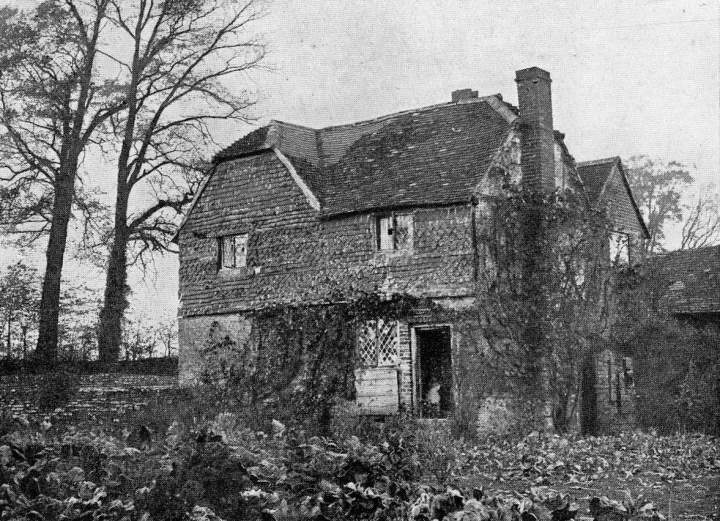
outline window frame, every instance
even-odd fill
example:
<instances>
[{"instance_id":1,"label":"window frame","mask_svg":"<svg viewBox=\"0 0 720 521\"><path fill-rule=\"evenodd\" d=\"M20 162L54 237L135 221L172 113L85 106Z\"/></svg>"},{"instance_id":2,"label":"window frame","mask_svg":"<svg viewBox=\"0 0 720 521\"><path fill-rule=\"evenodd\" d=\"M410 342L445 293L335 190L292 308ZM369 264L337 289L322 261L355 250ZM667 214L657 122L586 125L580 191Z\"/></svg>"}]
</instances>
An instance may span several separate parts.
<instances>
[{"instance_id":1,"label":"window frame","mask_svg":"<svg viewBox=\"0 0 720 521\"><path fill-rule=\"evenodd\" d=\"M396 320L391 320L378 319L374 320L368 320L359 327L356 333L356 349L360 368L367 368L395 367L399 364L400 358L400 321ZM389 357L380 355L383 349L381 331L386 328L391 330L393 348L394 352ZM372 342L373 348L372 361L363 356L363 344L367 344ZM368 334L371 330L373 334Z\"/></svg>"},{"instance_id":2,"label":"window frame","mask_svg":"<svg viewBox=\"0 0 720 521\"><path fill-rule=\"evenodd\" d=\"M632 243L630 234L626 232L613 230L608 235L608 257L611 264L614 265L629 266L632 262Z\"/></svg>"},{"instance_id":3,"label":"window frame","mask_svg":"<svg viewBox=\"0 0 720 521\"><path fill-rule=\"evenodd\" d=\"M377 251L385 253L399 253L412 251L414 244L414 214L411 212L390 212L376 215L375 224L375 245ZM397 239L398 235L395 233L398 228L398 218L407 218L407 237L403 245L399 245ZM383 234L383 221L389 221L390 225L392 248L384 247Z\"/></svg>"},{"instance_id":4,"label":"window frame","mask_svg":"<svg viewBox=\"0 0 720 521\"><path fill-rule=\"evenodd\" d=\"M234 270L248 267L248 259L249 233L239 233L220 236L218 239L218 262L219 270ZM227 252L226 248L228 241L232 241L232 263L226 263L226 257ZM241 240L244 250L244 254L238 258L238 239L243 239Z\"/></svg>"}]
</instances>

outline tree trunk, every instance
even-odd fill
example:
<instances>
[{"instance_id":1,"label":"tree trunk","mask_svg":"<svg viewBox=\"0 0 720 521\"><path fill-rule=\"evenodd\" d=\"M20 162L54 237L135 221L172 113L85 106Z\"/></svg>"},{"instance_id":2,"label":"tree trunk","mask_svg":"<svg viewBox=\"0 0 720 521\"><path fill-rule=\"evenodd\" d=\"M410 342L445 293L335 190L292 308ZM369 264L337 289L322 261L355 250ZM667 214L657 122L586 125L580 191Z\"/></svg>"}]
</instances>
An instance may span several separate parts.
<instances>
[{"instance_id":1,"label":"tree trunk","mask_svg":"<svg viewBox=\"0 0 720 521\"><path fill-rule=\"evenodd\" d=\"M55 195L52 214L52 219L46 255L46 266L39 312L39 324L36 354L39 362L46 365L53 363L57 357L59 308L60 302L61 279L68 232L68 227L72 207L75 175L66 173L57 178L55 184Z\"/></svg>"},{"instance_id":2,"label":"tree trunk","mask_svg":"<svg viewBox=\"0 0 720 521\"><path fill-rule=\"evenodd\" d=\"M6 341L7 345L8 358L12 358L11 339L11 324L12 326L11 314L12 313L8 312L7 326L8 328L7 333L7 337Z\"/></svg>"},{"instance_id":3,"label":"tree trunk","mask_svg":"<svg viewBox=\"0 0 720 521\"><path fill-rule=\"evenodd\" d=\"M23 357L22 355L23 360L27 360L27 334L28 326L23 324L22 329L22 347Z\"/></svg>"},{"instance_id":4,"label":"tree trunk","mask_svg":"<svg viewBox=\"0 0 720 521\"><path fill-rule=\"evenodd\" d=\"M122 320L128 304L127 299L128 290L127 283L127 246L129 234L127 227L127 214L129 191L124 184L119 186L116 201L114 232L113 241L106 274L106 283L103 306L100 315L100 322L98 334L99 359L105 363L112 363L117 362L119 358L122 330Z\"/></svg>"}]
</instances>

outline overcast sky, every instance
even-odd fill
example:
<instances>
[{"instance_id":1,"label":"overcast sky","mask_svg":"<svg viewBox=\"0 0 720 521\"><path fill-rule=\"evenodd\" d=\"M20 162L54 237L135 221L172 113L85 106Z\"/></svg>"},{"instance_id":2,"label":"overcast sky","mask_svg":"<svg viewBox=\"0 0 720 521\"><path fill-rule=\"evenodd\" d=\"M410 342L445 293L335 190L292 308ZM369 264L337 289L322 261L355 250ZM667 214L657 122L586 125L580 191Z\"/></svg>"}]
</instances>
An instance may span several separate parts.
<instances>
[{"instance_id":1,"label":"overcast sky","mask_svg":"<svg viewBox=\"0 0 720 521\"><path fill-rule=\"evenodd\" d=\"M259 123L278 119L316 127L350 122L400 110L448 101L452 90L468 87L478 90L481 95L501 93L506 100L517 103L514 70L536 65L551 72L555 127L566 134L566 142L577 161L619 155L625 158L635 154L646 154L696 165L699 183L720 182L719 7L715 1L646 0L636 1L552 1L508 0L501 2L458 0L275 0L268 3L269 14L257 27L268 43L274 71L261 74L254 80L261 97L254 111ZM135 273L133 302L137 310L155 314L160 307L175 312L177 292L177 261L169 258L159 263L159 274L144 281ZM219 144L228 144L250 129L218 124L215 128Z\"/></svg>"}]
</instances>

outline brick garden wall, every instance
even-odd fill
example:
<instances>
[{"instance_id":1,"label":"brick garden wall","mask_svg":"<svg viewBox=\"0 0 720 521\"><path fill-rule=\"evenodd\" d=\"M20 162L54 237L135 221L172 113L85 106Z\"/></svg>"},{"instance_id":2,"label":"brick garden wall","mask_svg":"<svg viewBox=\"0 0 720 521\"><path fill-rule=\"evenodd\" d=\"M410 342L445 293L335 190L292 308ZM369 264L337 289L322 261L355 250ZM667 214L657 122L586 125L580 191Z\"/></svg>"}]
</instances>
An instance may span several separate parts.
<instances>
[{"instance_id":1,"label":"brick garden wall","mask_svg":"<svg viewBox=\"0 0 720 521\"><path fill-rule=\"evenodd\" d=\"M23 414L34 419L50 416L56 421L74 422L98 419L112 420L129 411L141 408L150 400L166 393L171 393L177 386L177 375L153 375L105 373L103 374L90 374L81 376L79 389L68 403L61 408L54 411L39 410L37 400L39 377L35 375L10 375L0 376L0 403L3 412L13 414Z\"/></svg>"}]
</instances>

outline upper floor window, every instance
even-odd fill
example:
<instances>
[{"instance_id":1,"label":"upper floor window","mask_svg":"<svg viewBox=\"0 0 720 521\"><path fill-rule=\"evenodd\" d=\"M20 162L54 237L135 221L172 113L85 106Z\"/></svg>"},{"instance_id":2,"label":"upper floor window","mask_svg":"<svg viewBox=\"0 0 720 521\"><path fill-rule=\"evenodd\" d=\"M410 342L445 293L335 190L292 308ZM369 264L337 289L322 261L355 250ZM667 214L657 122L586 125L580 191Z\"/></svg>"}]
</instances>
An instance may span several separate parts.
<instances>
[{"instance_id":1,"label":"upper floor window","mask_svg":"<svg viewBox=\"0 0 720 521\"><path fill-rule=\"evenodd\" d=\"M248 234L239 234L237 235L231 235L220 237L220 268L237 268L247 266L247 254Z\"/></svg>"},{"instance_id":2,"label":"upper floor window","mask_svg":"<svg viewBox=\"0 0 720 521\"><path fill-rule=\"evenodd\" d=\"M628 234L619 232L611 232L609 238L609 250L611 263L618 265L628 265L630 261L630 239Z\"/></svg>"},{"instance_id":3,"label":"upper floor window","mask_svg":"<svg viewBox=\"0 0 720 521\"><path fill-rule=\"evenodd\" d=\"M377 218L377 243L378 249L385 251L397 251L408 250L412 248L413 238L413 227L412 214L390 214L381 216Z\"/></svg>"}]
</instances>

